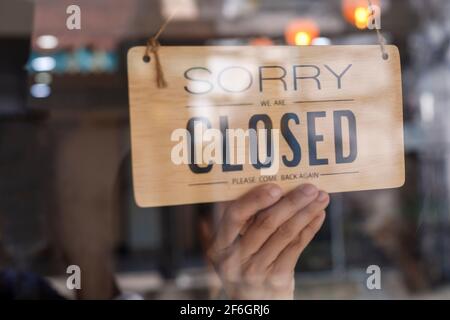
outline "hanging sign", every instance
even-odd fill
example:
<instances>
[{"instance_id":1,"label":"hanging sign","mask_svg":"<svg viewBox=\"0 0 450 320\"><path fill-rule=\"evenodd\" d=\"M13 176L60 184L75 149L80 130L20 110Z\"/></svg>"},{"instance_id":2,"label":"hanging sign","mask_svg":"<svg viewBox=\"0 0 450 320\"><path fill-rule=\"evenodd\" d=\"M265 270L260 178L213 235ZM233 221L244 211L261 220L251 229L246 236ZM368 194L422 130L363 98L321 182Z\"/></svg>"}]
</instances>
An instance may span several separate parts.
<instances>
[{"instance_id":1,"label":"hanging sign","mask_svg":"<svg viewBox=\"0 0 450 320\"><path fill-rule=\"evenodd\" d=\"M286 192L303 183L311 183L329 193L401 187L405 180L401 74L399 51L395 46L386 46L387 60L382 58L378 46L278 47L159 47L158 56L150 55L150 59L143 59L146 47L133 47L128 54L129 89L134 190L137 204L144 207L226 201L235 199L258 185L271 182L280 185ZM161 88L155 78L163 76L167 87Z\"/></svg>"}]
</instances>

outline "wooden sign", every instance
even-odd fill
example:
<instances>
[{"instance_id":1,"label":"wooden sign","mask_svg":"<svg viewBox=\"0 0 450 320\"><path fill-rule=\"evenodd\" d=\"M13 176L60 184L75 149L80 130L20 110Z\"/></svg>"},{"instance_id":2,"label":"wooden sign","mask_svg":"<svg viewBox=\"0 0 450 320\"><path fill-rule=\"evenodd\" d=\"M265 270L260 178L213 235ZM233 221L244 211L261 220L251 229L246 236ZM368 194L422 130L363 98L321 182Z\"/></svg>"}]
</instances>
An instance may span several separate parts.
<instances>
[{"instance_id":1,"label":"wooden sign","mask_svg":"<svg viewBox=\"0 0 450 320\"><path fill-rule=\"evenodd\" d=\"M157 88L155 59L153 55L148 63L143 61L145 47L133 47L128 54L128 62L133 174L135 199L141 207L173 205L233 200L260 184L272 182L281 186L286 192L303 183L311 183L328 192L340 192L399 187L405 183L401 71L398 48L391 46L386 47L390 58L383 60L378 46L356 46L278 47L159 47L159 55L162 69L168 88Z\"/></svg>"}]
</instances>

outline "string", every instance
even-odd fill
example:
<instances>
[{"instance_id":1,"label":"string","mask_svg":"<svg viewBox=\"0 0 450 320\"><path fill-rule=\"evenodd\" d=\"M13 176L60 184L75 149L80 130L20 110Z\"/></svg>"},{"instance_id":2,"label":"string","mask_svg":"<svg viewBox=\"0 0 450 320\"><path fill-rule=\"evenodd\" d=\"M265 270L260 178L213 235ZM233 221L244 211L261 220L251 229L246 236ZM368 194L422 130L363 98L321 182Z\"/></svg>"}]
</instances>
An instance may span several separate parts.
<instances>
[{"instance_id":1,"label":"string","mask_svg":"<svg viewBox=\"0 0 450 320\"><path fill-rule=\"evenodd\" d=\"M153 53L155 59L156 75L157 88L166 88L168 85L165 79L164 74L159 55L159 50L160 44L158 40L161 35L175 16L177 12L177 8L165 21L155 35L148 40L147 43L145 53L143 59L146 63L150 62L150 53ZM389 57L389 56L386 50L386 41L381 32L378 28L375 28L377 34L378 40L382 54L382 58L386 61ZM374 8L371 0L367 0L370 8Z\"/></svg>"},{"instance_id":2,"label":"string","mask_svg":"<svg viewBox=\"0 0 450 320\"><path fill-rule=\"evenodd\" d=\"M382 58L385 60L386 60L390 57L389 56L386 50L386 41L379 28L375 27L375 29L377 34L378 40L382 54ZM368 0L369 7L372 9L373 7L372 1L370 0Z\"/></svg>"},{"instance_id":3,"label":"string","mask_svg":"<svg viewBox=\"0 0 450 320\"><path fill-rule=\"evenodd\" d=\"M158 88L166 88L168 85L165 79L164 74L159 55L159 50L160 44L158 40L161 35L175 16L178 10L175 10L166 20L162 25L156 34L147 41L146 50L143 59L146 63L150 62L150 53L152 53L154 57L155 61L156 73L156 82Z\"/></svg>"}]
</instances>

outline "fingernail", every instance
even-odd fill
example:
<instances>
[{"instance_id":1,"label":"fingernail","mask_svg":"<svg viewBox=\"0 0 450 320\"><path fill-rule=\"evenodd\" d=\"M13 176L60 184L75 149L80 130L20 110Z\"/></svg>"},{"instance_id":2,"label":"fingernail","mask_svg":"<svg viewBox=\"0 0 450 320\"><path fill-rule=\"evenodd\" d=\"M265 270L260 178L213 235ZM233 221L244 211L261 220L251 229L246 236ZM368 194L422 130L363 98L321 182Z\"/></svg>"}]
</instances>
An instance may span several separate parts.
<instances>
[{"instance_id":1,"label":"fingernail","mask_svg":"<svg viewBox=\"0 0 450 320\"><path fill-rule=\"evenodd\" d=\"M277 198L281 197L282 193L282 192L281 188L280 188L276 186L271 186L269 190L269 194L272 196L270 197Z\"/></svg>"},{"instance_id":2,"label":"fingernail","mask_svg":"<svg viewBox=\"0 0 450 320\"><path fill-rule=\"evenodd\" d=\"M321 190L317 199L320 202L326 201L328 198L328 194L322 191Z\"/></svg>"},{"instance_id":3,"label":"fingernail","mask_svg":"<svg viewBox=\"0 0 450 320\"><path fill-rule=\"evenodd\" d=\"M317 191L317 188L314 186L310 184L305 184L307 185L302 186L301 190L305 195L310 196L314 195Z\"/></svg>"}]
</instances>

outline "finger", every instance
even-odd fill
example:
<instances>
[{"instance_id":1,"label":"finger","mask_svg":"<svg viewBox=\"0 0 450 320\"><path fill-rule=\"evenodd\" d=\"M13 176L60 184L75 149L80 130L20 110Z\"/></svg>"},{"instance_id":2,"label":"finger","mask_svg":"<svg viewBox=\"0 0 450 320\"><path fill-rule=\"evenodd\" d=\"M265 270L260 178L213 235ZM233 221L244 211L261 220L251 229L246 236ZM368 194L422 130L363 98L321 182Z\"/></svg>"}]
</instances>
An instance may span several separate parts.
<instances>
[{"instance_id":1,"label":"finger","mask_svg":"<svg viewBox=\"0 0 450 320\"><path fill-rule=\"evenodd\" d=\"M281 225L295 214L295 213L304 208L316 198L319 192L317 188L310 184L306 184L297 188L289 193L276 204L260 213L255 219L254 223L251 225L241 239L240 244L240 255L242 260L244 261L259 250L261 247L267 240L279 227Z\"/></svg>"},{"instance_id":2,"label":"finger","mask_svg":"<svg viewBox=\"0 0 450 320\"><path fill-rule=\"evenodd\" d=\"M326 216L325 211L323 211L305 228L302 231L298 236L298 238L285 248L273 264L270 274L272 281L283 281L284 277L293 273L298 260L301 254L309 243L310 243L323 224Z\"/></svg>"},{"instance_id":3,"label":"finger","mask_svg":"<svg viewBox=\"0 0 450 320\"><path fill-rule=\"evenodd\" d=\"M256 216L253 216L248 220L247 221L242 229L241 228L240 235L243 236L254 221L255 217Z\"/></svg>"},{"instance_id":4,"label":"finger","mask_svg":"<svg viewBox=\"0 0 450 320\"><path fill-rule=\"evenodd\" d=\"M284 249L291 243L296 240L302 232L304 230L325 210L329 203L330 199L327 193L321 191L315 200L307 206L298 212L291 218L278 228L276 232L267 240L261 248L252 258L259 267L264 270L268 268L277 258Z\"/></svg>"},{"instance_id":5,"label":"finger","mask_svg":"<svg viewBox=\"0 0 450 320\"><path fill-rule=\"evenodd\" d=\"M232 245L239 234L244 227L248 220L252 218L258 212L271 206L281 199L283 193L281 188L275 184L268 184L256 188L251 191L237 200L232 202L226 210L222 217L216 237L215 246L217 250L223 250Z\"/></svg>"}]
</instances>

